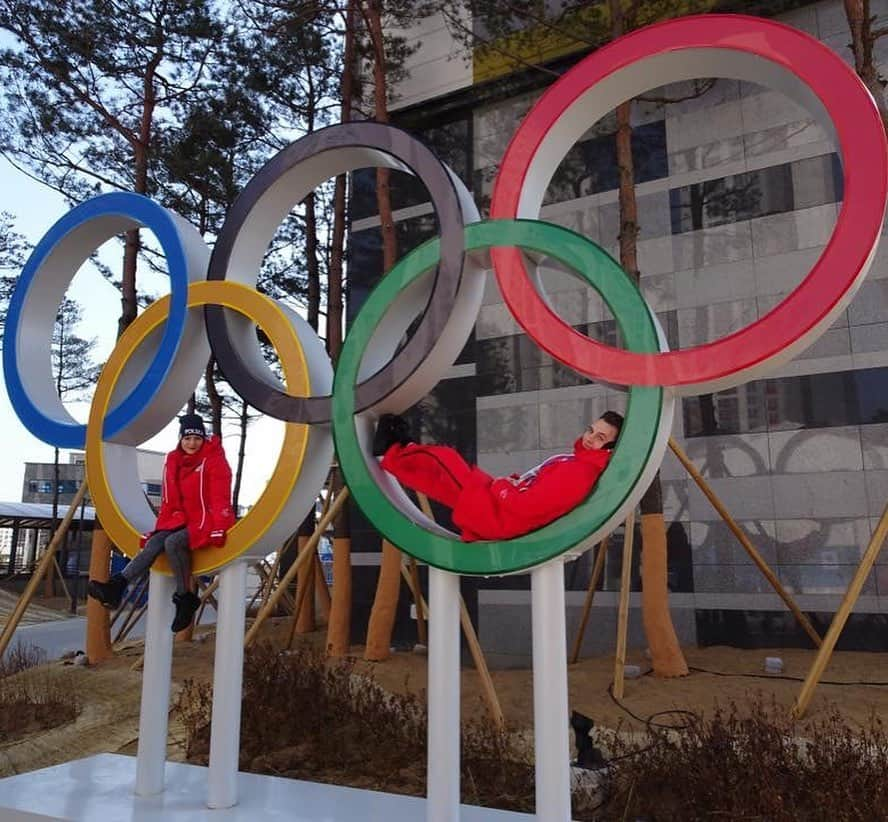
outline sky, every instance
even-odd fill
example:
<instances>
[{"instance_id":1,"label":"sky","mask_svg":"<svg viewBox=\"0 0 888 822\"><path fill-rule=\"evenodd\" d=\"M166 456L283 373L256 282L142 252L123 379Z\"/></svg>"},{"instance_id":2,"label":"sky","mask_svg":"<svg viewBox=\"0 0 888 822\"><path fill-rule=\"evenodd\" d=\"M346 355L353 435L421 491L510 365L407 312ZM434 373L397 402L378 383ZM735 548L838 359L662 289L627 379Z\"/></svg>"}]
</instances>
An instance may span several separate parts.
<instances>
[{"instance_id":1,"label":"sky","mask_svg":"<svg viewBox=\"0 0 888 822\"><path fill-rule=\"evenodd\" d=\"M14 218L14 228L34 245L69 209L61 196L26 176L0 157L0 210L10 212ZM95 361L102 363L113 348L120 309L119 292L92 267L86 264L76 275L67 295L79 302L83 310L83 320L77 331L81 336L96 338ZM0 501L20 501L25 462L52 462L54 448L32 436L19 420L8 399L5 387L0 392L0 427L5 433L0 474ZM268 453L276 453L283 434L283 423L263 417L250 425L240 504L252 504L261 492L273 468L273 462L268 460ZM164 452L175 447L178 423L172 422L161 432L141 447ZM238 446L237 433L233 426L223 428L223 441L228 459L234 469ZM152 274L139 282L141 287L160 297L167 292L165 276ZM120 246L109 242L102 248L101 259L115 269L119 267L121 255ZM77 419L85 422L89 411L89 402L70 403L67 410ZM62 453L62 461L67 462L67 452Z\"/></svg>"}]
</instances>

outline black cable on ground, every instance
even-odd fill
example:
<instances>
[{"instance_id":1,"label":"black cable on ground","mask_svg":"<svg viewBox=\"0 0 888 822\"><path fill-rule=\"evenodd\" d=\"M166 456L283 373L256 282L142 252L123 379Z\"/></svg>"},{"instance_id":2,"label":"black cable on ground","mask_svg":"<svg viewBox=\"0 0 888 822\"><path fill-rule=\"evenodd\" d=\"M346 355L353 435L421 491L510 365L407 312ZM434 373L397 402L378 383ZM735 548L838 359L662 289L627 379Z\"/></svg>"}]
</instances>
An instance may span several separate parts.
<instances>
[{"instance_id":1,"label":"black cable on ground","mask_svg":"<svg viewBox=\"0 0 888 822\"><path fill-rule=\"evenodd\" d=\"M799 677L787 675L762 673L723 672L688 666L690 671L724 677L753 678L775 680L783 680L799 682L805 682L804 677ZM868 686L883 687L888 686L888 682L882 681L849 681L819 680L819 684L845 686L849 685L856 686Z\"/></svg>"},{"instance_id":2,"label":"black cable on ground","mask_svg":"<svg viewBox=\"0 0 888 822\"><path fill-rule=\"evenodd\" d=\"M702 718L693 711L682 709L670 709L656 712L645 718L640 717L623 704L613 693L613 682L611 682L607 689L608 694L616 705L629 716L638 722L642 722L649 731L653 729L681 731L687 729ZM687 717L686 721L679 724L672 724L655 721L656 717L671 715Z\"/></svg>"},{"instance_id":3,"label":"black cable on ground","mask_svg":"<svg viewBox=\"0 0 888 822\"><path fill-rule=\"evenodd\" d=\"M694 711L683 709L671 709L655 712L644 718L636 714L614 695L613 690L614 685L613 681L607 686L607 692L614 704L635 721L642 723L649 732L665 730L682 731L701 721L702 717ZM689 666L689 671L723 677L732 677L766 679L776 679L803 682L805 678L777 674L735 673L715 671ZM606 760L600 768L590 769L595 772L604 771L617 762L643 754L653 749L656 741L644 747L626 754ZM820 684L835 685L873 686L880 687L888 686L888 682L876 681L840 681L820 680ZM685 717L685 722L674 724L655 721L659 717L671 715ZM605 789L603 799L591 811L595 813L607 805L609 798ZM645 672L644 676L651 675L652 669Z\"/></svg>"}]
</instances>

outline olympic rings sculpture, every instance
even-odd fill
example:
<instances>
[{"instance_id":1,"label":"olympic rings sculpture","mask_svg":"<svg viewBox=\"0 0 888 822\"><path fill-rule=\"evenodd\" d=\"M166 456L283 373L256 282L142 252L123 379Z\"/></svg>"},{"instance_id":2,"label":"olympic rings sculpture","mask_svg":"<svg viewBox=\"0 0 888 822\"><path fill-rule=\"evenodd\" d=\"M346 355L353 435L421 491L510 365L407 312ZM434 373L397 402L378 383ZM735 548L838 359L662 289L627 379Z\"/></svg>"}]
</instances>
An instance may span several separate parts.
<instances>
[{"instance_id":1,"label":"olympic rings sculpture","mask_svg":"<svg viewBox=\"0 0 888 822\"><path fill-rule=\"evenodd\" d=\"M264 495L234 528L224 550L196 552L195 571L210 571L241 555L265 555L299 524L314 504L335 448L348 486L370 521L399 548L433 565L456 573L493 575L519 571L591 545L620 522L637 503L659 467L670 435L676 395L711 392L740 384L787 360L819 336L849 302L875 256L888 194L888 150L877 108L862 83L834 52L810 36L776 22L735 15L711 15L673 20L624 36L579 62L544 93L511 139L495 182L490 221L482 221L465 185L424 145L400 129L368 121L328 127L295 142L270 160L247 185L227 217L211 254L188 222L141 196L106 194L77 207L55 224L34 250L19 279L7 319L4 367L8 391L20 419L32 433L55 446L87 448L87 479L101 521L114 542L132 557L138 548L138 534L154 522L136 474L136 446L163 428L185 404L212 352L231 387L255 408L286 423L283 447ZM764 318L718 341L670 353L652 310L620 267L598 246L572 231L536 220L547 185L567 150L586 130L620 103L656 86L701 77L730 77L778 89L803 105L835 135L843 163L845 197L831 240L803 282ZM610 464L589 499L564 517L528 535L507 541L467 544L426 518L370 454L373 424L380 413L405 411L431 390L464 347L480 309L486 270L491 266L511 313L531 338L554 358L590 378L628 387L626 423ZM255 291L257 272L274 232L288 211L323 180L367 165L413 172L427 188L441 236L408 253L371 293L347 334L335 373L319 338L297 314ZM78 425L60 403L52 383L49 342L58 305L77 268L105 240L136 225L152 230L167 258L171 293L144 312L120 339L99 380L86 426ZM619 326L626 349L612 348L582 335L556 315L525 266L522 250L545 255L567 266L604 298ZM280 355L285 384L268 369L259 347L254 325L262 327Z\"/></svg>"}]
</instances>

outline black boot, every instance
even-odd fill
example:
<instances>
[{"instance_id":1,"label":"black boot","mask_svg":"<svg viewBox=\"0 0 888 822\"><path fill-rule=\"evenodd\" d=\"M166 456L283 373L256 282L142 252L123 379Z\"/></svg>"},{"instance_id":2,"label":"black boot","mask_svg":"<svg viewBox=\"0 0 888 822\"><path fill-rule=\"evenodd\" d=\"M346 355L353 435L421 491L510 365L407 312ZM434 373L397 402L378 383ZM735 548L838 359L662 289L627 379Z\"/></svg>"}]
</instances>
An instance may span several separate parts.
<instances>
[{"instance_id":1,"label":"black boot","mask_svg":"<svg viewBox=\"0 0 888 822\"><path fill-rule=\"evenodd\" d=\"M606 764L601 750L595 747L589 735L594 726L593 720L574 710L570 718L570 724L574 731L577 754L576 767L593 770L602 768Z\"/></svg>"},{"instance_id":2,"label":"black boot","mask_svg":"<svg viewBox=\"0 0 888 822\"><path fill-rule=\"evenodd\" d=\"M397 415L385 414L379 418L373 442L372 451L373 456L383 456L391 445L397 443L403 446L413 442L408 423L405 419Z\"/></svg>"},{"instance_id":3,"label":"black boot","mask_svg":"<svg viewBox=\"0 0 888 822\"><path fill-rule=\"evenodd\" d=\"M99 601L102 605L112 610L118 608L128 585L127 579L120 574L115 574L106 582L101 582L94 580L89 580L88 585L88 594Z\"/></svg>"},{"instance_id":4,"label":"black boot","mask_svg":"<svg viewBox=\"0 0 888 822\"><path fill-rule=\"evenodd\" d=\"M172 631L176 633L188 627L191 623L194 616L200 605L200 599L191 591L174 594L172 599L176 607L175 617L171 627Z\"/></svg>"}]
</instances>

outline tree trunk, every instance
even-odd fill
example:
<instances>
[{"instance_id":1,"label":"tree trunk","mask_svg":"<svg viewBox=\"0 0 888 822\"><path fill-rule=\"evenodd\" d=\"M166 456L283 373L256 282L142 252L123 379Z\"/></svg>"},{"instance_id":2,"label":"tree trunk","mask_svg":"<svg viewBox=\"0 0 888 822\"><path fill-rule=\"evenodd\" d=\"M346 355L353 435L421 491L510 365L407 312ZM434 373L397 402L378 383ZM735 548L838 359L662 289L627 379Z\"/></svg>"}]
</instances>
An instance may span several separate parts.
<instances>
[{"instance_id":1,"label":"tree trunk","mask_svg":"<svg viewBox=\"0 0 888 822\"><path fill-rule=\"evenodd\" d=\"M306 262L307 278L307 322L317 332L319 328L320 305L321 297L320 272L318 261L318 244L316 206L314 194L309 194L305 199Z\"/></svg>"},{"instance_id":2,"label":"tree trunk","mask_svg":"<svg viewBox=\"0 0 888 822\"><path fill-rule=\"evenodd\" d=\"M239 496L241 487L243 470L245 455L245 445L247 433L248 417L248 404L242 400L239 421L239 446L234 479L232 499L232 504L236 517L239 509Z\"/></svg>"},{"instance_id":3,"label":"tree trunk","mask_svg":"<svg viewBox=\"0 0 888 822\"><path fill-rule=\"evenodd\" d=\"M296 621L296 632L301 634L315 631L315 608L314 595L316 562L305 562L297 573L297 595L303 589L307 589L306 593L302 598L302 603L298 614L293 614ZM316 520L315 511L311 510L299 528L296 546L296 557L300 554L316 529Z\"/></svg>"},{"instance_id":4,"label":"tree trunk","mask_svg":"<svg viewBox=\"0 0 888 822\"><path fill-rule=\"evenodd\" d=\"M389 657L392 634L400 591L401 575L401 552L387 540L383 540L379 578L368 625L365 658L372 661L380 661ZM385 53L379 0L370 0L366 4L362 3L361 8L372 45L374 88L374 112L377 122L388 122ZM376 173L377 187L377 201L383 241L383 276L394 266L397 256L397 242L392 211L389 181L389 169L378 168Z\"/></svg>"},{"instance_id":5,"label":"tree trunk","mask_svg":"<svg viewBox=\"0 0 888 822\"><path fill-rule=\"evenodd\" d=\"M382 661L390 657L391 645L391 638L394 626L401 584L401 552L387 540L383 540L383 545L379 579L368 625L364 659L370 661Z\"/></svg>"},{"instance_id":6,"label":"tree trunk","mask_svg":"<svg viewBox=\"0 0 888 822\"><path fill-rule=\"evenodd\" d=\"M667 562L667 546L665 522L663 515L659 471L640 502L642 534L641 570L642 586L642 613L645 631L651 651L654 673L659 676L687 676L688 669L675 633L668 607ZM634 163L632 153L631 100L617 106L616 156L619 174L620 250L620 262L625 271L638 283L640 279L637 257L638 215L634 176ZM626 28L620 0L609 0L612 19L612 34L615 39L623 34Z\"/></svg>"},{"instance_id":7,"label":"tree trunk","mask_svg":"<svg viewBox=\"0 0 888 822\"><path fill-rule=\"evenodd\" d=\"M888 105L886 105L884 83L874 62L873 55L874 40L872 25L873 20L870 10L870 0L844 0L844 6L851 36L851 47L855 63L855 70L875 100L885 128L888 130Z\"/></svg>"},{"instance_id":8,"label":"tree trunk","mask_svg":"<svg viewBox=\"0 0 888 822\"><path fill-rule=\"evenodd\" d=\"M343 656L348 653L350 642L352 575L350 552L349 504L347 503L336 518L334 524L334 580L327 636L327 653L331 656ZM342 346L343 264L345 243L346 207L346 176L341 174L336 180L334 192L334 215L328 271L327 328L327 349L335 364ZM354 29L356 13L355 0L348 0L345 18L344 62L340 85L341 95L341 122L349 122L351 118L355 63ZM331 484L338 492L343 487L337 471Z\"/></svg>"},{"instance_id":9,"label":"tree trunk","mask_svg":"<svg viewBox=\"0 0 888 822\"><path fill-rule=\"evenodd\" d=\"M334 523L333 558L333 582L330 613L327 634L327 652L329 656L340 657L348 654L350 645L350 630L352 587L352 573L350 557L350 540L347 517L338 516ZM334 470L334 476L331 482L331 489L336 496L342 491L343 485L339 472Z\"/></svg>"},{"instance_id":10,"label":"tree trunk","mask_svg":"<svg viewBox=\"0 0 888 822\"><path fill-rule=\"evenodd\" d=\"M205 384L211 411L211 427L212 433L220 437L222 434L222 400L215 384L215 359L211 356L205 370Z\"/></svg>"},{"instance_id":11,"label":"tree trunk","mask_svg":"<svg viewBox=\"0 0 888 822\"><path fill-rule=\"evenodd\" d=\"M345 246L346 211L346 175L341 175L336 178L334 193L334 215L331 244L328 284L327 350L335 362L338 357L342 342L343 298L343 266ZM357 0L348 0L346 15L343 71L340 84L341 98L341 122L345 123L351 121L352 101L354 90L355 53L354 30Z\"/></svg>"},{"instance_id":12,"label":"tree trunk","mask_svg":"<svg viewBox=\"0 0 888 822\"><path fill-rule=\"evenodd\" d=\"M156 106L156 92L154 84L157 70L163 58L162 46L153 56L146 67L143 83L143 102L138 135L132 139L134 171L133 189L136 194L147 194L148 186L149 148L152 134L153 116ZM118 331L119 337L137 315L136 273L138 253L140 249L140 233L138 229L131 229L126 235L121 284L121 314Z\"/></svg>"},{"instance_id":13,"label":"tree trunk","mask_svg":"<svg viewBox=\"0 0 888 822\"><path fill-rule=\"evenodd\" d=\"M362 11L372 44L373 56L374 102L374 115L377 122L385 123L390 122L387 107L387 84L384 43L381 20L381 10L379 0L370 0L365 7L362 3ZM394 265L397 259L397 242L391 203L390 176L390 168L376 168L377 198L383 244L383 270L386 274Z\"/></svg>"},{"instance_id":14,"label":"tree trunk","mask_svg":"<svg viewBox=\"0 0 888 822\"><path fill-rule=\"evenodd\" d=\"M317 226L316 201L314 193L309 193L305 199L305 240L307 283L307 322L317 332L319 328L320 305L321 297L320 274L318 258L318 241ZM307 74L308 90L307 101L306 122L307 132L313 132L315 124L316 103L315 94L314 75L310 70Z\"/></svg>"}]
</instances>

